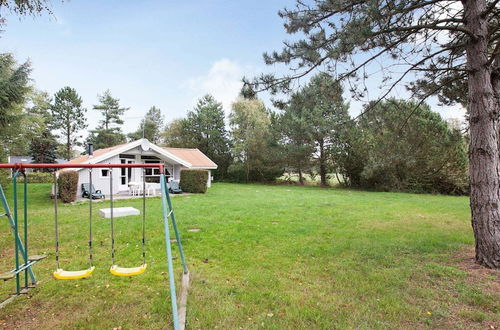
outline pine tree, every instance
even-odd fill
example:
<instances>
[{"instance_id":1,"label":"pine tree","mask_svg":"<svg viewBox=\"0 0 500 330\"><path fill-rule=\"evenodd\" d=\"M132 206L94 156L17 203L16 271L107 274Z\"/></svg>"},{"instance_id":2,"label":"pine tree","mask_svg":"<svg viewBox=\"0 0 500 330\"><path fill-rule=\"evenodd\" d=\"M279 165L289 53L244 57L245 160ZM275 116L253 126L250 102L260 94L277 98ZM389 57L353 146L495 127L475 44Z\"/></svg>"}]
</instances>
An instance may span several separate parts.
<instances>
[{"instance_id":1,"label":"pine tree","mask_svg":"<svg viewBox=\"0 0 500 330\"><path fill-rule=\"evenodd\" d=\"M161 131L163 124L164 119L160 109L154 106L152 106L145 115L140 124L136 132L128 134L129 139L136 140L144 137L150 141L155 144L159 143L161 138Z\"/></svg>"},{"instance_id":2,"label":"pine tree","mask_svg":"<svg viewBox=\"0 0 500 330\"><path fill-rule=\"evenodd\" d=\"M48 94L49 93L35 91L32 96L31 99L32 106L27 110L31 124L31 130L33 130L33 134L30 139L29 144L29 154L33 159L33 163L55 163L57 156L57 146L58 148L57 137L52 132L54 128L51 110L52 106L51 105L52 101Z\"/></svg>"},{"instance_id":3,"label":"pine tree","mask_svg":"<svg viewBox=\"0 0 500 330\"><path fill-rule=\"evenodd\" d=\"M87 127L87 121L85 115L87 110L82 107L82 100L74 88L66 86L57 92L54 97L54 103L52 107L52 121L54 129L58 129L62 138L65 142L65 147L64 156L67 160L71 159L73 147L80 144L80 140L82 137L82 130Z\"/></svg>"},{"instance_id":4,"label":"pine tree","mask_svg":"<svg viewBox=\"0 0 500 330\"><path fill-rule=\"evenodd\" d=\"M106 90L103 94L98 96L99 104L93 106L93 110L97 110L101 113L102 118L99 122L99 126L94 130L92 130L88 140L94 143L94 147L97 149L109 147L125 142L126 140L125 136L122 132L120 127L123 123L122 116L129 108L121 107L117 98L113 98L109 90Z\"/></svg>"}]
</instances>

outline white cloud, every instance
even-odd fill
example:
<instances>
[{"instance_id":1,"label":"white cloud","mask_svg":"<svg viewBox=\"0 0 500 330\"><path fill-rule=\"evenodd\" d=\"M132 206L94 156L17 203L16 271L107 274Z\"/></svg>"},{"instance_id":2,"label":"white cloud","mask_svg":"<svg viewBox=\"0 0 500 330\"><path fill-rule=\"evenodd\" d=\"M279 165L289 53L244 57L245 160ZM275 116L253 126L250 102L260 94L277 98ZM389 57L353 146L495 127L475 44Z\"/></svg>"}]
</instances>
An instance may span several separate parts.
<instances>
[{"instance_id":1,"label":"white cloud","mask_svg":"<svg viewBox=\"0 0 500 330\"><path fill-rule=\"evenodd\" d=\"M240 63L224 58L215 62L214 62L208 72L204 75L198 76L187 80L185 84L194 94L194 98L197 99L206 94L210 94L215 97L215 99L222 103L226 113L230 112L231 104L238 96L242 86L242 78L246 75L250 76L252 72L252 67L238 64Z\"/></svg>"}]
</instances>

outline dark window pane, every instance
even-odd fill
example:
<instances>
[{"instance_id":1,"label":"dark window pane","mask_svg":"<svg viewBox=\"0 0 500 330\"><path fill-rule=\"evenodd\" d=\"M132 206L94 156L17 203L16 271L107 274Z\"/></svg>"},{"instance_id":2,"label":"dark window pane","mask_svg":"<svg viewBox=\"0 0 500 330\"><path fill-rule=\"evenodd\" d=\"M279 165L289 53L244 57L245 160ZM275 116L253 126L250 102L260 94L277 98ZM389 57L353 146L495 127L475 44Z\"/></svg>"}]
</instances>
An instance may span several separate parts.
<instances>
[{"instance_id":1,"label":"dark window pane","mask_svg":"<svg viewBox=\"0 0 500 330\"><path fill-rule=\"evenodd\" d=\"M126 177L121 177L121 184L124 185L126 184Z\"/></svg>"},{"instance_id":2,"label":"dark window pane","mask_svg":"<svg viewBox=\"0 0 500 330\"><path fill-rule=\"evenodd\" d=\"M135 159L135 155L121 154L118 156L121 158L131 159Z\"/></svg>"}]
</instances>

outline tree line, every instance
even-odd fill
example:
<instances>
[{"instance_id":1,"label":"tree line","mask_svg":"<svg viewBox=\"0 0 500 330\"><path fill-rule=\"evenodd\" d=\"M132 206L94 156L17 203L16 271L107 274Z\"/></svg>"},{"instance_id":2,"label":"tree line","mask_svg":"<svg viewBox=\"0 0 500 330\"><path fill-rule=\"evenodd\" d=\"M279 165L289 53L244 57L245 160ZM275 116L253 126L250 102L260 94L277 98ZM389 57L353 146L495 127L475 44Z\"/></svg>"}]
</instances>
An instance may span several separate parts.
<instances>
[{"instance_id":1,"label":"tree line","mask_svg":"<svg viewBox=\"0 0 500 330\"><path fill-rule=\"evenodd\" d=\"M10 54L2 54L0 77L4 95L0 113L1 137L6 143L2 144L2 155L30 155L36 163L53 163L58 157L70 159L78 155L75 148L91 141L96 149L109 147L144 137L156 144L172 147L198 148L217 164L216 179L237 182L270 182L280 179L285 182L295 175L299 185L317 178L320 185L327 186L332 178L345 186L385 190L431 192L462 194L467 192L467 164L465 139L457 128L451 127L426 105L404 100L389 99L379 103L363 117L355 120L349 116L349 103L344 100L342 85L329 74L321 73L314 76L307 85L292 93L274 109L266 107L249 85L244 85L239 96L232 104L229 114L226 118L222 104L210 95L203 96L185 117L165 123L159 107L152 106L140 121L137 130L126 135L121 129L128 109L107 90L99 95L92 109L100 113L100 120L96 128L89 130L85 141L83 134L88 128L87 113L81 97L73 87L63 87L51 97L48 93L39 91L29 84L30 63L18 64Z\"/></svg>"},{"instance_id":2,"label":"tree line","mask_svg":"<svg viewBox=\"0 0 500 330\"><path fill-rule=\"evenodd\" d=\"M267 108L248 85L244 87L239 97L233 104L225 126L222 105L209 95L199 100L195 108L184 118L175 120L167 124L162 136L162 143L174 147L196 147L205 153L219 165L216 175L220 179L238 182L270 182L294 174L298 176L298 184L304 184L306 178L319 177L319 185L328 186L331 176L345 186L391 191L433 192L451 194L464 194L468 192L466 139L462 134L460 128L449 124L427 105L407 100L390 99L378 103L367 115L355 120L349 116L349 105L343 98L342 84L326 73L319 73L305 86L292 94L274 110Z\"/></svg>"}]
</instances>

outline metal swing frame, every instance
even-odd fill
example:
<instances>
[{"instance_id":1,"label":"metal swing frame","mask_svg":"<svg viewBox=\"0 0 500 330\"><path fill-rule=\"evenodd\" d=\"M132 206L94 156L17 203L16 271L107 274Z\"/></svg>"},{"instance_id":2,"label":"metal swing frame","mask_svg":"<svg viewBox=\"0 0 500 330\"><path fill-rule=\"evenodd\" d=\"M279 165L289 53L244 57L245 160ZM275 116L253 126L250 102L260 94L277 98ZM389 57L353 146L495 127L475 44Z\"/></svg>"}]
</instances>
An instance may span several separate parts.
<instances>
[{"instance_id":1,"label":"metal swing frame","mask_svg":"<svg viewBox=\"0 0 500 330\"><path fill-rule=\"evenodd\" d=\"M172 310L173 327L176 330L185 328L186 318L186 312L187 294L189 283L189 273L185 259L181 241L170 196L164 171L164 164L20 164L0 164L0 168L6 168L11 169L16 172L13 176L14 188L14 218L13 220L0 184L0 195L5 210L5 214L0 214L7 216L14 231L16 258L16 264L15 273L17 288L17 294L21 293L19 274L25 270L25 283L28 288L28 274L31 278L33 284L37 282L31 267L33 264L45 256L40 256L32 260L28 257L27 244L28 221L27 220L27 203L28 197L27 181L25 169L32 168L58 169L75 168L144 168L158 168L160 172L160 181L162 205L165 242L166 256L169 278L170 298ZM175 284L171 241L170 240L170 221L173 227L183 269L183 275L181 283L180 308L178 308ZM25 244L22 243L18 233L17 198L16 178L21 172L25 179L24 186L24 220ZM20 266L19 259L19 251L24 259L24 264ZM91 237L89 242L90 256L92 249ZM90 210L92 210L92 201L90 201ZM90 261L92 264L92 257Z\"/></svg>"},{"instance_id":2,"label":"metal swing frame","mask_svg":"<svg viewBox=\"0 0 500 330\"><path fill-rule=\"evenodd\" d=\"M14 246L15 268L8 272L0 274L0 279L5 281L16 278L16 289L12 297L1 303L0 307L9 302L18 295L25 293L36 285L37 281L35 274L32 268L37 262L42 260L47 256L43 255L28 256L28 210L27 187L27 178L24 171L17 170L12 174L13 188L13 199L14 203L12 212L8 204L6 196L0 184L0 197L4 211L0 216L5 216L9 222L14 238ZM17 179L21 174L24 180L23 191L23 235L22 239L20 235L19 220ZM21 286L21 276L24 272L24 286ZM23 258L23 264L21 264L20 258Z\"/></svg>"}]
</instances>

